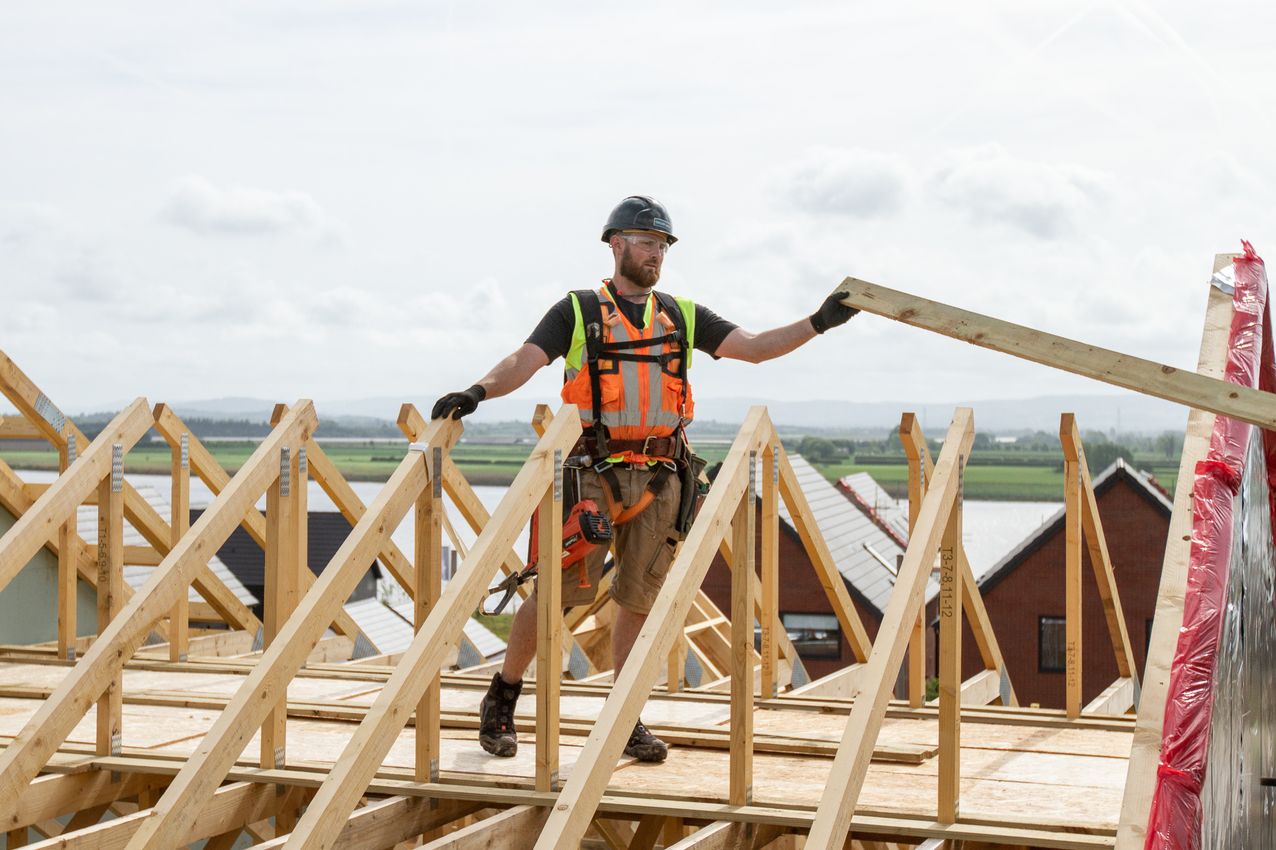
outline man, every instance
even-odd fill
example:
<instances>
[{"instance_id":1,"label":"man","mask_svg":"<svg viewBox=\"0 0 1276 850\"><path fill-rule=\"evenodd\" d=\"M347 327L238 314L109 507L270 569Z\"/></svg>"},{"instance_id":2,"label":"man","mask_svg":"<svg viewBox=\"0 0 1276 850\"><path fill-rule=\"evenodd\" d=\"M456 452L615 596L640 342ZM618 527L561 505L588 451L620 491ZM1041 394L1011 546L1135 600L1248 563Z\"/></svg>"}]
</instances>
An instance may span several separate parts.
<instances>
[{"instance_id":1,"label":"man","mask_svg":"<svg viewBox=\"0 0 1276 850\"><path fill-rule=\"evenodd\" d=\"M564 464L576 491L574 499L592 499L609 510L615 529L616 566L609 594L618 605L611 633L615 670L620 671L660 588L691 512L675 471L685 478L690 453L682 428L691 421L694 406L687 375L693 348L711 355L758 363L786 354L859 312L830 295L815 313L794 323L755 334L736 326L701 305L655 291L667 251L676 241L666 209L648 196L630 196L612 210L601 237L614 255L614 275L598 290L573 291L549 310L525 343L466 391L442 396L432 410L432 418L471 414L482 400L506 395L522 386L537 371L561 355L565 360L564 402L578 405L585 433ZM515 615L503 665L480 705L480 743L487 752L504 757L514 756L518 746L513 716L524 673L536 651L536 607L533 594ZM563 607L592 603L608 549L599 546L580 568L562 571ZM663 762L668 748L638 721L624 752L642 761Z\"/></svg>"}]
</instances>

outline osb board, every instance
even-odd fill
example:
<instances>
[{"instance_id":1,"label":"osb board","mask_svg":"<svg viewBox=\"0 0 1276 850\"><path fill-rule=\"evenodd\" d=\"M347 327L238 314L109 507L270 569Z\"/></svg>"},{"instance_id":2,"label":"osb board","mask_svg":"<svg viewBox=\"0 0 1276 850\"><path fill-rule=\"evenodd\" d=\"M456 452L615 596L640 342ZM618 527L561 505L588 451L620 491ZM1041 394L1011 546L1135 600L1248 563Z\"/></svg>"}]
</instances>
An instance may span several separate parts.
<instances>
[{"instance_id":1,"label":"osb board","mask_svg":"<svg viewBox=\"0 0 1276 850\"><path fill-rule=\"evenodd\" d=\"M243 685L246 677L233 674L125 669L123 676L125 694L139 694L152 691L163 692L185 691L208 695L231 696ZM300 701L332 700L351 693L365 692L382 686L377 681L315 678L300 676L289 682L288 693L290 699ZM56 687L73 668L57 665L0 664L0 687Z\"/></svg>"},{"instance_id":2,"label":"osb board","mask_svg":"<svg viewBox=\"0 0 1276 850\"><path fill-rule=\"evenodd\" d=\"M1110 730L962 722L960 735L962 746L985 749L1070 754L1128 759L1133 732ZM840 741L846 725L846 716L805 711L759 710L754 713L754 733L791 738ZM938 723L933 719L888 718L884 720L878 740L879 744L938 747Z\"/></svg>"},{"instance_id":3,"label":"osb board","mask_svg":"<svg viewBox=\"0 0 1276 850\"><path fill-rule=\"evenodd\" d=\"M124 704L122 711L122 742L124 747L143 748L154 748L196 735L201 736L216 720L219 713L205 710L162 706ZM40 707L42 700L0 698L0 735L11 737L16 736ZM67 736L67 742L93 744L96 739L96 707L94 705Z\"/></svg>"},{"instance_id":4,"label":"osb board","mask_svg":"<svg viewBox=\"0 0 1276 850\"><path fill-rule=\"evenodd\" d=\"M648 725L713 726L729 716L729 705L719 702L702 703L683 700L652 700L646 703L641 716ZM565 695L560 700L560 716L566 719L592 721L600 715L605 699L601 696ZM441 688L441 709L446 712L465 712L475 714L485 691L474 689L450 688ZM515 715L521 720L532 722L535 716L535 693L527 692L519 701ZM376 698L375 694L345 700L354 704L371 704Z\"/></svg>"},{"instance_id":5,"label":"osb board","mask_svg":"<svg viewBox=\"0 0 1276 850\"><path fill-rule=\"evenodd\" d=\"M967 817L1038 824L1108 829L1115 828L1124 786L1124 766L1111 759L1089 759L1110 764L1109 773L1120 774L1114 784L1107 775L1098 777L1072 772L1077 784L1031 782L1030 777L1041 777L1046 766L1033 765L1029 774L1019 775L1009 760L1018 756L1007 753L1000 765L977 764L973 756L981 751L963 751L963 777L961 783L961 813ZM613 790L652 796L687 795L724 802L728 785L729 753L675 747L663 765L634 764L616 771L608 786ZM871 763L856 807L861 810L932 817L936 809L937 781L933 759L928 765L914 766ZM762 804L817 807L831 768L832 760L758 754L754 761L754 802Z\"/></svg>"},{"instance_id":6,"label":"osb board","mask_svg":"<svg viewBox=\"0 0 1276 850\"><path fill-rule=\"evenodd\" d=\"M379 683L374 681L318 678L299 676L293 678L288 685L288 699L295 701L323 701L334 700L346 695L379 687ZM217 680L208 682L193 690L197 690L201 693L228 696L233 695L244 684L246 676L222 675Z\"/></svg>"},{"instance_id":7,"label":"osb board","mask_svg":"<svg viewBox=\"0 0 1276 850\"><path fill-rule=\"evenodd\" d=\"M469 773L496 782L509 778L529 780L535 777L535 743L532 734L521 734L518 754L511 758L497 758L483 751L479 745L476 732L461 730L441 730L440 770ZM357 728L355 724L338 721L290 719L287 726L286 747L287 759L293 763L332 764L338 760ZM410 769L415 765L415 730L410 727L402 731L383 762L383 766ZM563 736L560 743L560 775L566 777L577 759L585 741L583 737ZM190 755L199 745L201 736L197 735L156 748L155 752L168 755ZM253 761L260 748L259 733L249 740L240 757Z\"/></svg>"},{"instance_id":8,"label":"osb board","mask_svg":"<svg viewBox=\"0 0 1276 850\"><path fill-rule=\"evenodd\" d=\"M127 669L123 673L125 693L142 693L150 691L168 691L197 690L210 687L227 678L242 681L241 677L205 673L173 671L131 670ZM59 665L5 664L0 663L0 687L30 687L55 688L74 668Z\"/></svg>"}]
</instances>

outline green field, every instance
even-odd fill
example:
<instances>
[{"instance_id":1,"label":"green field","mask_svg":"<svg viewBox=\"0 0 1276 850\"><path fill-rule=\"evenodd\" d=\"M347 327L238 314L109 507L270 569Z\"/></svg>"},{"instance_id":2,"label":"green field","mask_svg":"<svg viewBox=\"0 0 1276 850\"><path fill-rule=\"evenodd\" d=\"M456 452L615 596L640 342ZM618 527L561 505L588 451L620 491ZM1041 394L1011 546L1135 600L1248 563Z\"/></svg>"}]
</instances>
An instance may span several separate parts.
<instances>
[{"instance_id":1,"label":"green field","mask_svg":"<svg viewBox=\"0 0 1276 850\"><path fill-rule=\"evenodd\" d=\"M972 463L965 469L964 482L966 498L981 500L1022 501L1063 501L1063 473L1053 466L1013 466ZM907 492L908 468L904 463L898 465L842 463L820 467L820 471L831 481L852 473L867 472L886 490L897 497L905 497ZM1161 485L1172 493L1177 476L1177 467L1153 467L1152 471Z\"/></svg>"},{"instance_id":2,"label":"green field","mask_svg":"<svg viewBox=\"0 0 1276 850\"><path fill-rule=\"evenodd\" d=\"M1037 501L1060 501L1063 496L1063 478L1057 462L1045 454L1032 465L997 463L1002 457L984 458L976 449L965 472L966 495L973 499ZM530 444L459 443L451 455L467 479L474 485L509 485L532 449ZM406 452L405 444L369 442L323 443L324 451L349 480L386 481ZM867 472L894 496L906 494L907 468L901 457L893 464L890 457L872 456L869 463L847 462L817 466L830 481L855 472ZM167 445L150 443L134 447L126 457L126 471L135 473L167 474L172 459ZM16 469L57 469L57 455L52 450L0 449L0 458ZM247 441L206 443L219 462L233 474L249 456L257 444ZM1164 488L1173 493L1178 465L1163 458L1137 458L1138 467L1151 470ZM724 459L729 446L725 443L701 443L695 450L712 465Z\"/></svg>"}]
</instances>

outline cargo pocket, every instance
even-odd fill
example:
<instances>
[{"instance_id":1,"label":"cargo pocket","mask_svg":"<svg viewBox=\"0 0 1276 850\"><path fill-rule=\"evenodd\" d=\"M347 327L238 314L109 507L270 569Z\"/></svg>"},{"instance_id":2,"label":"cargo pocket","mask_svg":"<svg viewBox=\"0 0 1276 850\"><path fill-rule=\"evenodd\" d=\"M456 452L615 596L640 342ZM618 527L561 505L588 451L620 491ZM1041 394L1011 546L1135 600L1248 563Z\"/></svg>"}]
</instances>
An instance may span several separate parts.
<instances>
[{"instance_id":1,"label":"cargo pocket","mask_svg":"<svg viewBox=\"0 0 1276 850\"><path fill-rule=\"evenodd\" d=\"M679 414L682 401L681 396L684 382L676 378L666 378L663 382L662 393L663 409L674 414ZM694 401L690 384L686 383L687 394L686 406L681 415L685 420L690 421L694 418Z\"/></svg>"},{"instance_id":2,"label":"cargo pocket","mask_svg":"<svg viewBox=\"0 0 1276 850\"><path fill-rule=\"evenodd\" d=\"M648 580L658 585L662 583L667 574L678 546L677 536L675 530L678 507L678 476L670 475L655 502L648 510L657 512L651 525L643 530L650 533L653 538L650 543L652 551L644 572Z\"/></svg>"}]
</instances>

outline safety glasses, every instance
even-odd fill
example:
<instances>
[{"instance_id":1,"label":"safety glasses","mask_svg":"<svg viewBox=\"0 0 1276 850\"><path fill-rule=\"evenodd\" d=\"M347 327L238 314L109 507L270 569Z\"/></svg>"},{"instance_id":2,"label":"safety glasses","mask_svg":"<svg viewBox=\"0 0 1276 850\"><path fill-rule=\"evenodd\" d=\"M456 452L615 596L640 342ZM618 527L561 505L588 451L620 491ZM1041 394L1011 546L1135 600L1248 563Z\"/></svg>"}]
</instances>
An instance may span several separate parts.
<instances>
[{"instance_id":1,"label":"safety glasses","mask_svg":"<svg viewBox=\"0 0 1276 850\"><path fill-rule=\"evenodd\" d=\"M629 243L647 252L651 253L658 252L662 255L666 253L670 247L668 243L660 240L652 236L641 234L620 233L620 235Z\"/></svg>"}]
</instances>

